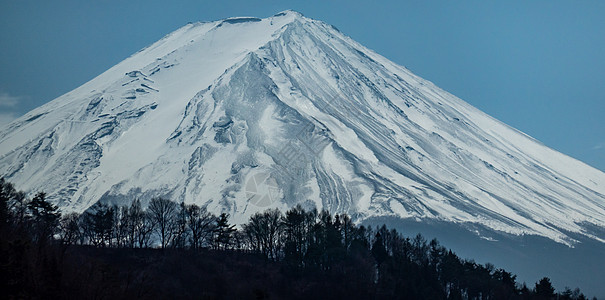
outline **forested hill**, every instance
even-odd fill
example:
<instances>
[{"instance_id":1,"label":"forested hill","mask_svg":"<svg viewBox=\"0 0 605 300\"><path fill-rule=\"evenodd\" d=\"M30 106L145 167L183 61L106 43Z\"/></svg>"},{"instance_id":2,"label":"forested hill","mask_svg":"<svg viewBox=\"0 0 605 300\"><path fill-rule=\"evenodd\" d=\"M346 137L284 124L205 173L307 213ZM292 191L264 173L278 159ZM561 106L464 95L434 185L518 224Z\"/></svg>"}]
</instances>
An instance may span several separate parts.
<instances>
[{"instance_id":1,"label":"forested hill","mask_svg":"<svg viewBox=\"0 0 605 300\"><path fill-rule=\"evenodd\" d=\"M555 291L548 278L542 278L529 287L524 283L517 283L515 274L488 264L484 265L462 259L435 240L427 241L423 236L407 237L385 226L374 228L355 225L346 214L332 215L326 211L305 210L300 205L283 213L275 209L255 214L239 228L229 222L229 215L214 216L203 207L180 204L161 198L152 199L145 209L137 199L129 206L117 207L98 204L82 214L63 214L40 193L31 199L0 178L1 289L7 298L83 298L106 299L138 298L255 299L564 299L587 299L578 289Z\"/></svg>"}]
</instances>

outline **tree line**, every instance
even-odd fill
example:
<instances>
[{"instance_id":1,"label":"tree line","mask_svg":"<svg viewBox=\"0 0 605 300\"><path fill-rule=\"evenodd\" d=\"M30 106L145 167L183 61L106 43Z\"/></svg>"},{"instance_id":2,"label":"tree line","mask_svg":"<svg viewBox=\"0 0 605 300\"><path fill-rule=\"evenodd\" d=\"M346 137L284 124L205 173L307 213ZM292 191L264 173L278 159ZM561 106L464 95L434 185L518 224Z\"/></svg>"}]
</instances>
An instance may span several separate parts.
<instances>
[{"instance_id":1,"label":"tree line","mask_svg":"<svg viewBox=\"0 0 605 300\"><path fill-rule=\"evenodd\" d=\"M55 289L62 284L51 281L61 279L61 266L69 249L80 247L91 247L95 249L158 249L157 251L187 251L201 255L215 255L219 253L230 253L245 260L252 255L262 256L266 263L249 260L260 268L273 268L278 270L280 281L287 277L289 282L298 282L341 298L348 292L348 298L439 299L587 299L578 289L569 289L556 293L549 279L544 277L531 288L517 282L514 274L487 264L483 265L460 257L434 239L429 241L419 234L414 237L405 237L394 229L388 229L385 225L374 228L355 224L347 214L332 214L327 211L307 210L298 205L285 212L275 209L255 213L239 228L229 222L229 215L224 213L217 216L194 204L177 203L164 198L152 198L145 208L139 199L126 206L115 206L97 203L82 214L72 213L62 214L56 206L47 201L45 193L39 193L29 200L23 192L17 191L12 184L0 178L1 258L3 284L2 289L14 296L23 296L25 291L37 291L35 295L58 295ZM303 293L314 293L301 287Z\"/></svg>"}]
</instances>

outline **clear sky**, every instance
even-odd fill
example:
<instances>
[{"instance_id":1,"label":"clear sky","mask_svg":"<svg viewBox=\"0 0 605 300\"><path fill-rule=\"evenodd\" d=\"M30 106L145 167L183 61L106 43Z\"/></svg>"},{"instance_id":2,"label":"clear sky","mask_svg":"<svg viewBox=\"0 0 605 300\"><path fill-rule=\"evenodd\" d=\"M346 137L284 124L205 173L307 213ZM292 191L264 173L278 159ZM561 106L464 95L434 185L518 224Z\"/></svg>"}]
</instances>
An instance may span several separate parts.
<instances>
[{"instance_id":1,"label":"clear sky","mask_svg":"<svg viewBox=\"0 0 605 300\"><path fill-rule=\"evenodd\" d=\"M209 21L235 16L266 17L287 9L294 9L309 17L327 22L359 42L502 121L530 135L553 148L605 171L605 1L388 1L328 0L272 1L250 0L179 1L127 0L68 1L58 0L0 0L0 123L4 123L79 86L144 47L191 21Z\"/></svg>"}]
</instances>

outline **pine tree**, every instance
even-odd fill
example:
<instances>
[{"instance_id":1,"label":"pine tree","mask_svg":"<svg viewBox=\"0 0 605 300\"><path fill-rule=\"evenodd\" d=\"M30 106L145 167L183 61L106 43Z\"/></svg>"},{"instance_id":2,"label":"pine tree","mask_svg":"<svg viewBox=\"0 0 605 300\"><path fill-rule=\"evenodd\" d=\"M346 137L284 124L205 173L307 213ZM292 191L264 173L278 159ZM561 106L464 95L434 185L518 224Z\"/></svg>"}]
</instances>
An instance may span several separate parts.
<instances>
[{"instance_id":1,"label":"pine tree","mask_svg":"<svg viewBox=\"0 0 605 300\"><path fill-rule=\"evenodd\" d=\"M61 216L57 206L52 204L46 200L46 193L39 192L28 204L28 208L30 212L33 223L32 226L34 240L41 242L51 239L54 233L56 232L59 222Z\"/></svg>"},{"instance_id":2,"label":"pine tree","mask_svg":"<svg viewBox=\"0 0 605 300\"><path fill-rule=\"evenodd\" d=\"M554 299L555 296L554 291L555 290L549 278L547 277L543 277L545 278L540 279L540 281L536 283L535 288L536 296L540 299Z\"/></svg>"},{"instance_id":3,"label":"pine tree","mask_svg":"<svg viewBox=\"0 0 605 300\"><path fill-rule=\"evenodd\" d=\"M228 219L230 215L223 213L216 219L215 240L215 247L218 249L226 249L230 247L234 232L236 232L235 225L230 225Z\"/></svg>"},{"instance_id":4,"label":"pine tree","mask_svg":"<svg viewBox=\"0 0 605 300\"><path fill-rule=\"evenodd\" d=\"M375 237L374 243L372 245L371 252L376 261L378 265L382 264L388 257L388 254L385 248L385 243L382 235L378 232Z\"/></svg>"}]
</instances>

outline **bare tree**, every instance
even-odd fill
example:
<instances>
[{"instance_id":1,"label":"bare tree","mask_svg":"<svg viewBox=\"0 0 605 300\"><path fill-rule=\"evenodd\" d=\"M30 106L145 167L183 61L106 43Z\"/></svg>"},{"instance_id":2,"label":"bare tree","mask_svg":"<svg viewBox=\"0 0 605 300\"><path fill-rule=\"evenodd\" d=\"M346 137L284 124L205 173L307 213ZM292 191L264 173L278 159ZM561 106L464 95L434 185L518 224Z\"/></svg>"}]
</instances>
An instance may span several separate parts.
<instances>
[{"instance_id":1,"label":"bare tree","mask_svg":"<svg viewBox=\"0 0 605 300\"><path fill-rule=\"evenodd\" d=\"M149 243L151 234L153 229L149 214L143 210L139 199L135 199L131 204L127 211L126 230L126 238L127 242L126 246L133 248L137 246L140 248L147 247Z\"/></svg>"},{"instance_id":2,"label":"bare tree","mask_svg":"<svg viewBox=\"0 0 605 300\"><path fill-rule=\"evenodd\" d=\"M87 238L89 243L95 246L111 246L112 235L115 208L102 203L97 203L80 216L80 224L85 238Z\"/></svg>"},{"instance_id":3,"label":"bare tree","mask_svg":"<svg viewBox=\"0 0 605 300\"><path fill-rule=\"evenodd\" d=\"M177 248L185 248L187 244L188 238L190 234L190 230L188 226L188 222L186 206L182 201L178 206L176 213L174 224L174 228L172 236L170 243L172 247Z\"/></svg>"},{"instance_id":4,"label":"bare tree","mask_svg":"<svg viewBox=\"0 0 605 300\"><path fill-rule=\"evenodd\" d=\"M12 183L6 182L4 178L0 178L0 218L2 218L1 223L15 229L23 229L27 217L28 205L28 200L25 193L21 191L17 191Z\"/></svg>"},{"instance_id":5,"label":"bare tree","mask_svg":"<svg viewBox=\"0 0 605 300\"><path fill-rule=\"evenodd\" d=\"M130 243L129 238L129 230L130 224L129 208L126 206L121 206L119 207L114 207L114 224L113 234L117 247L122 247L129 246Z\"/></svg>"},{"instance_id":6,"label":"bare tree","mask_svg":"<svg viewBox=\"0 0 605 300\"><path fill-rule=\"evenodd\" d=\"M14 186L10 182L6 182L4 178L0 177L0 229L4 229L5 225L9 225L10 215L10 209L9 207L16 193Z\"/></svg>"},{"instance_id":7,"label":"bare tree","mask_svg":"<svg viewBox=\"0 0 605 300\"><path fill-rule=\"evenodd\" d=\"M166 248L171 240L174 232L177 218L177 213L178 207L176 203L167 199L159 198L153 198L149 204L148 211L156 232L160 238L162 248Z\"/></svg>"},{"instance_id":8,"label":"bare tree","mask_svg":"<svg viewBox=\"0 0 605 300\"><path fill-rule=\"evenodd\" d=\"M209 243L212 238L212 234L215 229L216 216L207 211L205 207L200 207L194 204L186 206L187 220L187 224L189 228L191 233L190 240L190 244L193 249L198 249Z\"/></svg>"},{"instance_id":9,"label":"bare tree","mask_svg":"<svg viewBox=\"0 0 605 300\"><path fill-rule=\"evenodd\" d=\"M277 260L280 248L283 230L282 221L282 213L277 209L272 210L267 210L261 213L257 213L250 217L249 222L243 226L244 233L246 238L253 250L261 252L268 258Z\"/></svg>"},{"instance_id":10,"label":"bare tree","mask_svg":"<svg viewBox=\"0 0 605 300\"><path fill-rule=\"evenodd\" d=\"M80 240L81 236L81 230L79 221L80 215L77 213L73 212L62 216L60 223L60 233L61 239L64 244L71 245L76 244Z\"/></svg>"},{"instance_id":11,"label":"bare tree","mask_svg":"<svg viewBox=\"0 0 605 300\"><path fill-rule=\"evenodd\" d=\"M146 211L142 212L140 221L136 225L136 239L139 248L148 248L151 242L151 238L154 230L154 224L151 217L150 213Z\"/></svg>"}]
</instances>

